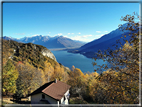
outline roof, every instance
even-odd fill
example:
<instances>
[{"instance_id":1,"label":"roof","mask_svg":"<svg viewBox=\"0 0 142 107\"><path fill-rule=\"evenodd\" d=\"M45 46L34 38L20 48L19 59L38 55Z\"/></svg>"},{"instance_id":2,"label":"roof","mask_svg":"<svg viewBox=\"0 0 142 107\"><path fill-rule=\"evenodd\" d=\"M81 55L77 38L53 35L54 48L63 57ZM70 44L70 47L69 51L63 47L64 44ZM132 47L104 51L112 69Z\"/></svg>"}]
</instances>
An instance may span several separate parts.
<instances>
[{"instance_id":1,"label":"roof","mask_svg":"<svg viewBox=\"0 0 142 107\"><path fill-rule=\"evenodd\" d=\"M51 81L51 82L46 83L33 92L29 95L34 95L42 92L42 90L43 90L55 81Z\"/></svg>"},{"instance_id":2,"label":"roof","mask_svg":"<svg viewBox=\"0 0 142 107\"><path fill-rule=\"evenodd\" d=\"M57 80L57 83L54 82L56 81L52 81L48 83L47 83L40 87L32 93L30 94L32 95L40 93L43 93L55 99L56 100L61 100L61 99L71 86L63 82Z\"/></svg>"}]
</instances>

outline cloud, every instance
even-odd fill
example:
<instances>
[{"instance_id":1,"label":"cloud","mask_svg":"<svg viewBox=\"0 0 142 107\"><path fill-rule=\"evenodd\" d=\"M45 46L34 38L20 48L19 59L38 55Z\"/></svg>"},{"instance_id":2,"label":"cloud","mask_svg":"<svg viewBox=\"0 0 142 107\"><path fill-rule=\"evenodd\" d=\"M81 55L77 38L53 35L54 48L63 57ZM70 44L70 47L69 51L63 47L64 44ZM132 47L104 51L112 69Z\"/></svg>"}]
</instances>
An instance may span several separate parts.
<instances>
[{"instance_id":1,"label":"cloud","mask_svg":"<svg viewBox=\"0 0 142 107\"><path fill-rule=\"evenodd\" d=\"M70 38L74 40L76 40L88 42L92 40L92 38L89 38L94 35L85 35L81 36L77 35L78 36L70 37Z\"/></svg>"},{"instance_id":2,"label":"cloud","mask_svg":"<svg viewBox=\"0 0 142 107\"><path fill-rule=\"evenodd\" d=\"M82 34L80 32L77 34Z\"/></svg>"},{"instance_id":3,"label":"cloud","mask_svg":"<svg viewBox=\"0 0 142 107\"><path fill-rule=\"evenodd\" d=\"M68 35L73 34L75 33L68 33Z\"/></svg>"},{"instance_id":4,"label":"cloud","mask_svg":"<svg viewBox=\"0 0 142 107\"><path fill-rule=\"evenodd\" d=\"M50 31L49 33L51 33Z\"/></svg>"},{"instance_id":5,"label":"cloud","mask_svg":"<svg viewBox=\"0 0 142 107\"><path fill-rule=\"evenodd\" d=\"M96 31L97 33L101 33L101 31Z\"/></svg>"},{"instance_id":6,"label":"cloud","mask_svg":"<svg viewBox=\"0 0 142 107\"><path fill-rule=\"evenodd\" d=\"M39 34L34 34L36 35L32 35L32 37L41 35Z\"/></svg>"},{"instance_id":7,"label":"cloud","mask_svg":"<svg viewBox=\"0 0 142 107\"><path fill-rule=\"evenodd\" d=\"M91 36L93 35L84 35L83 38L86 38Z\"/></svg>"},{"instance_id":8,"label":"cloud","mask_svg":"<svg viewBox=\"0 0 142 107\"><path fill-rule=\"evenodd\" d=\"M16 35L25 35L25 33L16 33Z\"/></svg>"},{"instance_id":9,"label":"cloud","mask_svg":"<svg viewBox=\"0 0 142 107\"><path fill-rule=\"evenodd\" d=\"M109 31L104 31L107 32Z\"/></svg>"},{"instance_id":10,"label":"cloud","mask_svg":"<svg viewBox=\"0 0 142 107\"><path fill-rule=\"evenodd\" d=\"M61 33L56 34L60 36L64 34Z\"/></svg>"},{"instance_id":11,"label":"cloud","mask_svg":"<svg viewBox=\"0 0 142 107\"><path fill-rule=\"evenodd\" d=\"M64 34L61 33L57 33L59 34L55 34L54 36L62 36Z\"/></svg>"},{"instance_id":12,"label":"cloud","mask_svg":"<svg viewBox=\"0 0 142 107\"><path fill-rule=\"evenodd\" d=\"M66 35L64 36L62 37L69 37Z\"/></svg>"},{"instance_id":13,"label":"cloud","mask_svg":"<svg viewBox=\"0 0 142 107\"><path fill-rule=\"evenodd\" d=\"M71 37L71 39L76 40L80 40L82 37L83 36L79 36L77 35L78 36Z\"/></svg>"}]
</instances>

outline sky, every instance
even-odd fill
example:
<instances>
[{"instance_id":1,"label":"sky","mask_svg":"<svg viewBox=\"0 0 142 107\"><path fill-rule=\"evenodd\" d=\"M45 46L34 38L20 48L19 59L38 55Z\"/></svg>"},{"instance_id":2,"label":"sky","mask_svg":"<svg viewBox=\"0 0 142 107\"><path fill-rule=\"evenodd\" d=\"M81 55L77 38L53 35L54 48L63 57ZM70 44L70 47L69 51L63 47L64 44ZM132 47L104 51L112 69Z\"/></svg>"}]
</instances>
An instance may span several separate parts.
<instances>
[{"instance_id":1,"label":"sky","mask_svg":"<svg viewBox=\"0 0 142 107\"><path fill-rule=\"evenodd\" d=\"M74 40L78 40L86 42L89 42L111 32L112 31L118 28L118 25L126 23L121 21L121 16L126 16L124 15L130 14L130 15L134 12L138 13L139 15L139 3L3 3L3 36L6 36L15 38L30 37L38 35L49 36L53 37L56 36L64 36Z\"/></svg>"}]
</instances>

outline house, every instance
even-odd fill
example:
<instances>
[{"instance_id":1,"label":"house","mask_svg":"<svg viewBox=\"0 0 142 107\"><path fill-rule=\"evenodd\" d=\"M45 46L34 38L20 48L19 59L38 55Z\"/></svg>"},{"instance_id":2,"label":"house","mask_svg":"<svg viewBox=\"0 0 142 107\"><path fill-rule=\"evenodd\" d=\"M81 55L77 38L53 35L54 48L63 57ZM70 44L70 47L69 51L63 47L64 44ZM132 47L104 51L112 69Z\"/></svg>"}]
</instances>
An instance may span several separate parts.
<instances>
[{"instance_id":1,"label":"house","mask_svg":"<svg viewBox=\"0 0 142 107\"><path fill-rule=\"evenodd\" d=\"M52 82L47 83L40 87L32 93L30 94L31 96L31 104L55 104L59 105L60 104L64 104L66 105L70 103L68 102L69 96L69 88L72 87L67 84L63 82L59 81L55 79L55 81L50 81Z\"/></svg>"}]
</instances>

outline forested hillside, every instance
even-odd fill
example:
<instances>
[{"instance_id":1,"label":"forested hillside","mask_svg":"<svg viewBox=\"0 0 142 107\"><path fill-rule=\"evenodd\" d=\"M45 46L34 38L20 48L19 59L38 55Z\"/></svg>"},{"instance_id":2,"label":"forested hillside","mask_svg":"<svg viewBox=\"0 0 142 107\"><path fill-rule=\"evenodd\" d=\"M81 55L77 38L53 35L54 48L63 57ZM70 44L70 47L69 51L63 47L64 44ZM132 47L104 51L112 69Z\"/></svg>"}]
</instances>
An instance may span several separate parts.
<instances>
[{"instance_id":1,"label":"forested hillside","mask_svg":"<svg viewBox=\"0 0 142 107\"><path fill-rule=\"evenodd\" d=\"M25 43L19 43L15 41L9 40L11 41L3 40L3 44L2 46L3 52L2 50L3 60L3 93L7 94L11 93L15 93L16 91L16 89L18 93L20 88L21 90L20 91L22 91L24 95L27 95L28 91L32 92L34 90L43 84L56 78L63 81L64 80L65 80L67 73L70 71L69 68L65 67L57 62L56 61L54 57L53 59L51 58L46 56L41 52L45 51L45 52L49 51L48 49L40 45L36 45L31 43L23 44ZM50 52L49 52L50 54L52 53Z\"/></svg>"}]
</instances>

